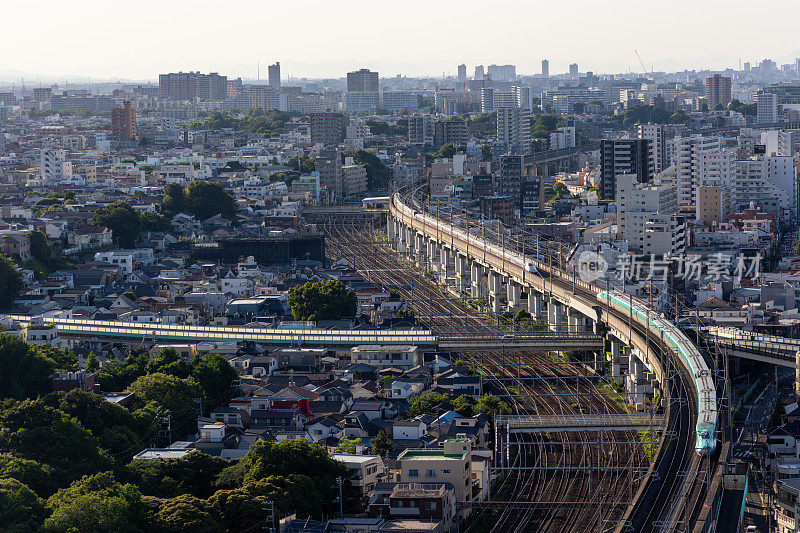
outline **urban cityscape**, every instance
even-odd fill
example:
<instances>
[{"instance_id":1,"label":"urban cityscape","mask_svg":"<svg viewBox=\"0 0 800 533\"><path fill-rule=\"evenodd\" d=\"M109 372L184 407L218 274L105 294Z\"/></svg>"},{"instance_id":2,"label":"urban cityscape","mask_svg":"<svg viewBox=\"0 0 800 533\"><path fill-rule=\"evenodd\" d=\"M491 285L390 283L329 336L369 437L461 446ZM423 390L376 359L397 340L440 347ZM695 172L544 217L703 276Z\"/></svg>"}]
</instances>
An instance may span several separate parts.
<instances>
[{"instance_id":1,"label":"urban cityscape","mask_svg":"<svg viewBox=\"0 0 800 533\"><path fill-rule=\"evenodd\" d=\"M713 66L664 67L631 44L624 73L548 56L547 49L528 49L524 65L497 51L495 62L471 60L469 51L439 74L397 71L368 60L327 61L324 49L315 70L261 47L253 68L191 68L178 61L153 76L123 75L124 57L114 75L75 71L68 76L31 63L15 74L14 43L2 41L9 54L8 70L0 69L0 531L98 531L331 533L632 532L798 532L800 524L800 57L751 57ZM302 34L311 46L325 48L321 35Z\"/></svg>"}]
</instances>

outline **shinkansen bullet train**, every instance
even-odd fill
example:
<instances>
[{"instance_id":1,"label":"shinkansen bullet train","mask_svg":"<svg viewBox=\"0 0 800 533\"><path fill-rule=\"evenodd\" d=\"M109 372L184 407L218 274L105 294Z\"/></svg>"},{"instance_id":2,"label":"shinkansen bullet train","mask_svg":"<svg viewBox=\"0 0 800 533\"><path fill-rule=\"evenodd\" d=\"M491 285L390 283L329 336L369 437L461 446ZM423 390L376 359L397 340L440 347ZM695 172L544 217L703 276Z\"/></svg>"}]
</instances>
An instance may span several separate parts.
<instances>
[{"instance_id":1,"label":"shinkansen bullet train","mask_svg":"<svg viewBox=\"0 0 800 533\"><path fill-rule=\"evenodd\" d=\"M582 291L592 293L596 302L600 302L626 314L633 313L643 326L658 332L658 338L662 335L666 344L672 347L690 374L697 398L696 451L701 454L713 452L716 446L717 413L716 390L711 374L702 355L695 345L681 332L677 326L654 311L648 309L646 305L637 299L616 291L607 291L594 284L572 279ZM524 279L529 279L529 274L548 277L546 264L485 240L479 236L418 211L403 202L395 194L392 198L392 205L407 223L414 222L425 227L431 234L444 234L462 249L466 247L476 256L484 255L504 264L507 272L516 273Z\"/></svg>"}]
</instances>

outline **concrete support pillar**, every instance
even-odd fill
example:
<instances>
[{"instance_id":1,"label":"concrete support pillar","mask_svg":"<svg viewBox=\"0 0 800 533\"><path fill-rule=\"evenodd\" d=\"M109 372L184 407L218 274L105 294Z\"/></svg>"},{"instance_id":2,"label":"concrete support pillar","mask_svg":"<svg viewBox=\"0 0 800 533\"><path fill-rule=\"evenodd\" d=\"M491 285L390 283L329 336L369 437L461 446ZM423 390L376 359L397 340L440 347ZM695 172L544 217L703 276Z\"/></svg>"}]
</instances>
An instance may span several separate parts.
<instances>
[{"instance_id":1,"label":"concrete support pillar","mask_svg":"<svg viewBox=\"0 0 800 533\"><path fill-rule=\"evenodd\" d=\"M426 244L427 246L427 251L428 269L436 271L437 247L437 243L432 240L428 240Z\"/></svg>"},{"instance_id":2,"label":"concrete support pillar","mask_svg":"<svg viewBox=\"0 0 800 533\"><path fill-rule=\"evenodd\" d=\"M507 295L509 311L513 312L520 303L521 295L522 288L520 284L514 281L509 279L507 286Z\"/></svg>"},{"instance_id":3,"label":"concrete support pillar","mask_svg":"<svg viewBox=\"0 0 800 533\"><path fill-rule=\"evenodd\" d=\"M621 345L619 341L613 340L610 341L611 355L611 375L612 379L616 382L621 383L620 353Z\"/></svg>"},{"instance_id":4,"label":"concrete support pillar","mask_svg":"<svg viewBox=\"0 0 800 533\"><path fill-rule=\"evenodd\" d=\"M457 253L455 255L455 278L456 290L460 292L466 292L468 285L468 275L467 258L464 256Z\"/></svg>"},{"instance_id":5,"label":"concrete support pillar","mask_svg":"<svg viewBox=\"0 0 800 533\"><path fill-rule=\"evenodd\" d=\"M547 308L548 323L551 330L557 332L563 331L562 323L564 320L564 305L554 299L551 298L548 303Z\"/></svg>"},{"instance_id":6,"label":"concrete support pillar","mask_svg":"<svg viewBox=\"0 0 800 533\"><path fill-rule=\"evenodd\" d=\"M473 261L470 267L471 275L470 274L472 293L472 297L478 299L483 298L483 291L482 287L481 282L483 276L484 270L483 266Z\"/></svg>"},{"instance_id":7,"label":"concrete support pillar","mask_svg":"<svg viewBox=\"0 0 800 533\"><path fill-rule=\"evenodd\" d=\"M574 311L570 311L568 314L568 332L571 334L575 334L579 333L582 322L582 318Z\"/></svg>"},{"instance_id":8,"label":"concrete support pillar","mask_svg":"<svg viewBox=\"0 0 800 533\"><path fill-rule=\"evenodd\" d=\"M396 241L395 228L396 230L396 224L392 218L388 218L387 223L387 239L390 245Z\"/></svg>"},{"instance_id":9,"label":"concrete support pillar","mask_svg":"<svg viewBox=\"0 0 800 533\"><path fill-rule=\"evenodd\" d=\"M528 297L528 310L531 314L533 318L538 321L541 320L543 307L543 298L541 293L532 292Z\"/></svg>"},{"instance_id":10,"label":"concrete support pillar","mask_svg":"<svg viewBox=\"0 0 800 533\"><path fill-rule=\"evenodd\" d=\"M489 293L492 311L496 313L500 311L500 297L502 282L502 278L500 274L490 270L488 274L489 288Z\"/></svg>"}]
</instances>

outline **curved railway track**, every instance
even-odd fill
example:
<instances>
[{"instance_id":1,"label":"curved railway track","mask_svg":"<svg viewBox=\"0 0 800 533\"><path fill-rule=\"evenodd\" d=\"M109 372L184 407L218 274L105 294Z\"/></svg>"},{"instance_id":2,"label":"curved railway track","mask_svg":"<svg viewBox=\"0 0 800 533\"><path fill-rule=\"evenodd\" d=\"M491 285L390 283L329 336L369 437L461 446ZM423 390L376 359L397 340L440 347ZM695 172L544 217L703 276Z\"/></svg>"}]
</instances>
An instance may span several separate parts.
<instances>
[{"instance_id":1,"label":"curved railway track","mask_svg":"<svg viewBox=\"0 0 800 533\"><path fill-rule=\"evenodd\" d=\"M582 432L544 435L515 435L515 453L503 484L513 484L510 493L514 502L500 513L490 531L569 531L610 530L618 522L641 480L637 479L634 468L647 466L647 460L636 432ZM474 331L497 332L496 328L463 301L449 295L425 277L395 252L381 246L365 228L346 223L327 226L327 252L334 260L344 258L368 279L385 287L396 289L418 315L428 315L432 330L451 333ZM597 413L614 413L625 412L621 406L603 393L586 398L585 392L596 386L585 378L576 379L572 366L554 365L542 355L525 354L525 375L516 376L501 362L505 357L497 352L481 354L485 367L498 369L506 378L518 378L513 386L520 395L514 407L518 414L573 414L586 410ZM505 382L499 382L500 393L514 394ZM559 395L555 395L548 383L554 383ZM608 443L600 451L598 441ZM517 502L531 502L520 508ZM571 506L565 502L580 502ZM525 377L540 378L529 381Z\"/></svg>"}]
</instances>

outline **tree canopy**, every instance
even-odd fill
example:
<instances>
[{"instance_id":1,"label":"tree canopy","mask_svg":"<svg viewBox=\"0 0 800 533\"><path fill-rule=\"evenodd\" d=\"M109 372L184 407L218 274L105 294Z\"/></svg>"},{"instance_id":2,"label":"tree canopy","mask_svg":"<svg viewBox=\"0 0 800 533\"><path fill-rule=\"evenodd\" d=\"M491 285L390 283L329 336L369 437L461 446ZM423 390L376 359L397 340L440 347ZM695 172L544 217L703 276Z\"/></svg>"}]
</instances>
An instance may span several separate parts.
<instances>
[{"instance_id":1,"label":"tree canopy","mask_svg":"<svg viewBox=\"0 0 800 533\"><path fill-rule=\"evenodd\" d=\"M22 290L22 277L12 261L4 254L0 253L0 311L5 311L10 310Z\"/></svg>"},{"instance_id":2,"label":"tree canopy","mask_svg":"<svg viewBox=\"0 0 800 533\"><path fill-rule=\"evenodd\" d=\"M201 180L190 183L185 190L185 206L188 211L202 220L209 218L215 215L220 214L229 218L233 218L237 209L235 199L219 184Z\"/></svg>"},{"instance_id":3,"label":"tree canopy","mask_svg":"<svg viewBox=\"0 0 800 533\"><path fill-rule=\"evenodd\" d=\"M388 185L391 174L391 169L387 166L373 153L362 150L358 150L353 158L356 163L365 165L367 173L368 187L370 191L385 189Z\"/></svg>"},{"instance_id":4,"label":"tree canopy","mask_svg":"<svg viewBox=\"0 0 800 533\"><path fill-rule=\"evenodd\" d=\"M316 282L310 282L294 287L289 291L288 302L292 310L293 317L297 320L321 320L355 316L357 308L357 298L355 292L347 287L343 282L336 280L327 280Z\"/></svg>"},{"instance_id":5,"label":"tree canopy","mask_svg":"<svg viewBox=\"0 0 800 533\"><path fill-rule=\"evenodd\" d=\"M113 236L121 247L128 248L133 248L141 227L140 214L129 204L122 201L117 201L96 211L93 217L94 224L108 227L112 230Z\"/></svg>"}]
</instances>

